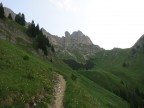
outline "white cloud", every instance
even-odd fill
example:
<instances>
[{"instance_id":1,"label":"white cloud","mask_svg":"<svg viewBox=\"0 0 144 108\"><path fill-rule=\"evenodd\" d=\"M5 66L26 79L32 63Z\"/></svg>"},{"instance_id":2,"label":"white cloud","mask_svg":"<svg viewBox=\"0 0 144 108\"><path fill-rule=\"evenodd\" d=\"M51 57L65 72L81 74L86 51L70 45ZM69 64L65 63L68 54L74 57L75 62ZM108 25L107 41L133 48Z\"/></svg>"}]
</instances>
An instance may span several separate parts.
<instances>
[{"instance_id":1,"label":"white cloud","mask_svg":"<svg viewBox=\"0 0 144 108\"><path fill-rule=\"evenodd\" d=\"M74 4L75 3L71 1L73 0L49 0L49 1L59 8L63 9L67 11L70 11L75 12L77 10Z\"/></svg>"}]
</instances>

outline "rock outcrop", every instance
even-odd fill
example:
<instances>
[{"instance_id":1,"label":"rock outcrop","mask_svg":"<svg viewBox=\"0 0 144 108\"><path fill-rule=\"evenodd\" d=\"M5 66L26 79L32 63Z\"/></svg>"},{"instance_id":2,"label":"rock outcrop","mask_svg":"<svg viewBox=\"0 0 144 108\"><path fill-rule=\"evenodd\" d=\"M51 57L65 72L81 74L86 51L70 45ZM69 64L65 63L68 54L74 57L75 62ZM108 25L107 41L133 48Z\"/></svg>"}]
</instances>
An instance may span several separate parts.
<instances>
[{"instance_id":1,"label":"rock outcrop","mask_svg":"<svg viewBox=\"0 0 144 108\"><path fill-rule=\"evenodd\" d=\"M5 18L6 16L7 18L9 14L11 14L13 21L15 18L16 14L10 9L6 7L4 7Z\"/></svg>"},{"instance_id":2,"label":"rock outcrop","mask_svg":"<svg viewBox=\"0 0 144 108\"><path fill-rule=\"evenodd\" d=\"M88 57L89 56L93 55L98 52L102 50L104 50L97 45L94 45L89 37L85 35L80 31L76 31L71 34L67 31L65 32L65 36L61 37L60 37L53 35L52 35L45 30L43 28L43 32L47 37L48 35L48 37L50 41L54 46L57 53L61 58L69 58L73 59L73 58L77 60L77 59L82 58L80 59L86 60Z\"/></svg>"},{"instance_id":3,"label":"rock outcrop","mask_svg":"<svg viewBox=\"0 0 144 108\"><path fill-rule=\"evenodd\" d=\"M143 34L134 45L132 48L136 49L139 48L144 48L144 34Z\"/></svg>"},{"instance_id":4,"label":"rock outcrop","mask_svg":"<svg viewBox=\"0 0 144 108\"><path fill-rule=\"evenodd\" d=\"M67 30L65 33L65 37L63 37L64 44L64 48L67 49L74 47L76 47L81 44L86 45L93 45L93 44L89 37L84 35L81 31L79 31L73 32L70 36L70 34Z\"/></svg>"},{"instance_id":5,"label":"rock outcrop","mask_svg":"<svg viewBox=\"0 0 144 108\"><path fill-rule=\"evenodd\" d=\"M65 32L65 36L61 37L60 37L53 35L52 35L49 33L44 29L42 29L44 35L45 33L46 37L47 35L49 39L52 44L56 46L60 46L64 48L68 48L73 46L74 44L74 46L77 45L81 44L88 45L93 45L93 44L89 37L84 35L81 31L76 31L71 34L67 31Z\"/></svg>"}]
</instances>

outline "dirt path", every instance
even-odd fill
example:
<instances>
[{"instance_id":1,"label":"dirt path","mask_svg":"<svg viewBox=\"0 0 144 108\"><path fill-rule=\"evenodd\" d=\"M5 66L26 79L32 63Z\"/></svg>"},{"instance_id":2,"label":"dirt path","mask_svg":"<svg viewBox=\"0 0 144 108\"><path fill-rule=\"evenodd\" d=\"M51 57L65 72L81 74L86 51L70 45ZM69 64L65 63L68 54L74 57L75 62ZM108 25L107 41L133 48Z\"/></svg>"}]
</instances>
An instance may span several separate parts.
<instances>
[{"instance_id":1,"label":"dirt path","mask_svg":"<svg viewBox=\"0 0 144 108\"><path fill-rule=\"evenodd\" d=\"M58 82L55 89L55 96L56 100L55 100L53 108L64 108L63 105L63 101L64 93L66 86L66 82L63 77L62 75L58 75Z\"/></svg>"}]
</instances>

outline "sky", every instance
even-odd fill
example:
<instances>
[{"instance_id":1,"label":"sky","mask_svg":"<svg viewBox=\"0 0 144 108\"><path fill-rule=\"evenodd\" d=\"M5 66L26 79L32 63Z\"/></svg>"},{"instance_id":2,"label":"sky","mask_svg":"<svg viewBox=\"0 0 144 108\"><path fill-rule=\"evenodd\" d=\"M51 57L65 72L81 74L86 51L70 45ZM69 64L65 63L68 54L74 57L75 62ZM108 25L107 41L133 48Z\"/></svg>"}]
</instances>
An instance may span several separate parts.
<instances>
[{"instance_id":1,"label":"sky","mask_svg":"<svg viewBox=\"0 0 144 108\"><path fill-rule=\"evenodd\" d=\"M111 49L115 47L118 48L128 48L132 47L135 43L144 33L144 0L0 0L3 4L3 6L7 7L11 9L16 13L17 13L21 12L25 14L26 20L28 22L32 22L30 21L34 20L36 25L38 22L38 24L49 32L54 35L61 36L59 37L64 36L65 32L65 31L69 31L71 33L78 30L82 31L85 35L89 36L93 43L100 46L101 47L107 49Z\"/></svg>"}]
</instances>

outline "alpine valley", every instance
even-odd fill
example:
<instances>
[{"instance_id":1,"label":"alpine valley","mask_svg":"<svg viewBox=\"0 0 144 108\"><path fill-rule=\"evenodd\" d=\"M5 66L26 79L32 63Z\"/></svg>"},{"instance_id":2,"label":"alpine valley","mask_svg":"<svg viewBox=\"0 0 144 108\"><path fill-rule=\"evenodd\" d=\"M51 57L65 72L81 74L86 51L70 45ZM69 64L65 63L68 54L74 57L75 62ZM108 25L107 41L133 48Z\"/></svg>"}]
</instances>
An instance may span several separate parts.
<instances>
[{"instance_id":1,"label":"alpine valley","mask_svg":"<svg viewBox=\"0 0 144 108\"><path fill-rule=\"evenodd\" d=\"M65 36L61 37L53 35L44 29L35 24L34 21L30 22L25 22L25 15L21 13L17 14L7 7L3 7L2 2L0 5L0 108L70 108L144 108L144 35L140 37L132 47L127 49L115 48L111 50L106 50L97 45L94 45L89 37L84 34L79 30L75 31L71 34L67 31L65 31ZM63 94L59 95L58 91L63 91Z\"/></svg>"}]
</instances>

